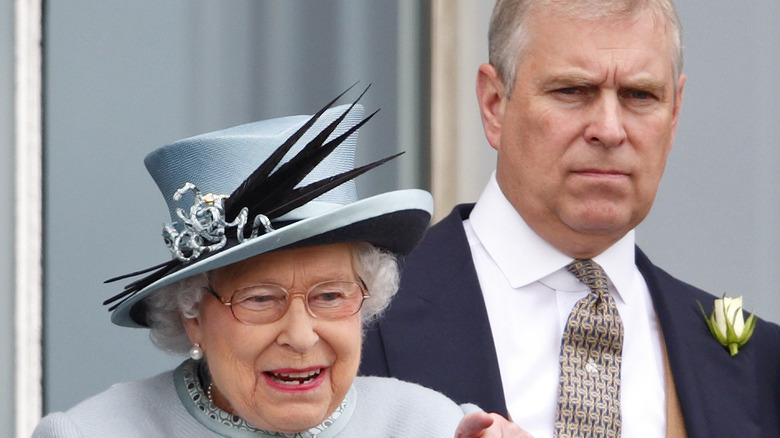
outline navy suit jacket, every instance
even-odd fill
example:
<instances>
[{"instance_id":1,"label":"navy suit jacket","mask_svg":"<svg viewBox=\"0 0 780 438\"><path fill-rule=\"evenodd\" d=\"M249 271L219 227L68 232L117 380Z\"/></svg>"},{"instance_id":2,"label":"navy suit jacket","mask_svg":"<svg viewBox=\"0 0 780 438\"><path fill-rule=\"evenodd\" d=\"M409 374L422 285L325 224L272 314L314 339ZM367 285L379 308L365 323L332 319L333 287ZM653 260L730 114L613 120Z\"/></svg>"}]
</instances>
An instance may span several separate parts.
<instances>
[{"instance_id":1,"label":"navy suit jacket","mask_svg":"<svg viewBox=\"0 0 780 438\"><path fill-rule=\"evenodd\" d=\"M418 383L442 392L459 403L472 402L487 410L507 416L507 411L494 344L485 306L462 222L470 213L473 205L458 205L446 219L431 228L419 246L402 263L401 289L381 321L366 332L360 374L390 376ZM714 296L676 279L657 267L637 248L636 263L648 286L664 337L669 361L688 435L692 438L780 437L780 326L761 320L757 322L753 336L734 358L710 335L697 301L710 313Z\"/></svg>"}]
</instances>

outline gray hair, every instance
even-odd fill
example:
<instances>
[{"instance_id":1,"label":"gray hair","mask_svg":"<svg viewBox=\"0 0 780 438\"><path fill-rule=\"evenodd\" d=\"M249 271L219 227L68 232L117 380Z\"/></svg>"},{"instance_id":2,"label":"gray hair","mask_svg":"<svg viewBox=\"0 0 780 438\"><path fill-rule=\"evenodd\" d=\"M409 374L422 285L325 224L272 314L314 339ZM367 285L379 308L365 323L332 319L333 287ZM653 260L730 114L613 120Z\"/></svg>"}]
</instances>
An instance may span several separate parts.
<instances>
[{"instance_id":1,"label":"gray hair","mask_svg":"<svg viewBox=\"0 0 780 438\"><path fill-rule=\"evenodd\" d=\"M181 318L196 318L199 313L199 304L207 292L209 285L209 273L203 273L182 280L162 288L145 299L147 321L150 328L150 338L155 346L165 351L176 354L185 354L189 349L191 344L182 324ZM370 298L365 301L360 312L363 327L378 319L387 307L398 289L399 283L399 272L396 258L392 254L366 243L351 243L357 274L364 282L370 294Z\"/></svg>"},{"instance_id":2,"label":"gray hair","mask_svg":"<svg viewBox=\"0 0 780 438\"><path fill-rule=\"evenodd\" d=\"M652 11L669 26L672 38L674 77L678 77L682 71L683 62L682 43L682 27L673 0L498 0L493 11L488 34L489 46L489 61L496 69L503 83L506 96L510 98L514 86L517 67L523 51L530 37L527 26L527 20L533 11L546 7L554 7L557 12L586 19L599 19L613 17L630 17L646 9Z\"/></svg>"}]
</instances>

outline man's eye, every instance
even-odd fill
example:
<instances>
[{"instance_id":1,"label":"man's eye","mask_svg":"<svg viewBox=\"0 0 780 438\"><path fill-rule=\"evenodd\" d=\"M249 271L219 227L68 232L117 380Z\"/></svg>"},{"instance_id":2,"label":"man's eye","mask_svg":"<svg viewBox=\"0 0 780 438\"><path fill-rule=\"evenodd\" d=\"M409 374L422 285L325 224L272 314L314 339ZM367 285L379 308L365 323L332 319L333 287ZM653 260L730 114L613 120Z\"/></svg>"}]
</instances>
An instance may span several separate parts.
<instances>
[{"instance_id":1,"label":"man's eye","mask_svg":"<svg viewBox=\"0 0 780 438\"><path fill-rule=\"evenodd\" d=\"M561 88L556 90L557 93L567 95L573 95L582 93L583 91L581 88L577 87L568 87L564 88Z\"/></svg>"},{"instance_id":2,"label":"man's eye","mask_svg":"<svg viewBox=\"0 0 780 438\"><path fill-rule=\"evenodd\" d=\"M646 91L638 90L627 90L624 94L624 96L630 99L639 100L644 100L651 99L655 96L651 93Z\"/></svg>"}]
</instances>

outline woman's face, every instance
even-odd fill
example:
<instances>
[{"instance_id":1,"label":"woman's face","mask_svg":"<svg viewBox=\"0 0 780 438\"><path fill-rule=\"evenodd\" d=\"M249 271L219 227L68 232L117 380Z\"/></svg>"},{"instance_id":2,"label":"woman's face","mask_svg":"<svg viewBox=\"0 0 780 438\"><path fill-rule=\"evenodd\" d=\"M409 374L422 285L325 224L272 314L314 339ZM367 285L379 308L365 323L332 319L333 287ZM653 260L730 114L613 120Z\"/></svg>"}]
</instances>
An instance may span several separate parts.
<instances>
[{"instance_id":1,"label":"woman's face","mask_svg":"<svg viewBox=\"0 0 780 438\"><path fill-rule=\"evenodd\" d=\"M362 333L359 313L339 320L317 320L309 314L302 299L293 299L287 312L276 322L251 326L237 321L230 310L211 294L205 294L200 307L200 317L183 320L191 342L202 345L213 380L212 396L218 406L243 418L255 427L282 432L297 432L318 425L332 413L344 398L356 375L360 359ZM312 285L329 280L358 281L351 249L346 243L278 251L260 255L212 272L211 285L216 293L227 300L236 289L258 283L278 284L291 292L307 291Z\"/></svg>"}]
</instances>

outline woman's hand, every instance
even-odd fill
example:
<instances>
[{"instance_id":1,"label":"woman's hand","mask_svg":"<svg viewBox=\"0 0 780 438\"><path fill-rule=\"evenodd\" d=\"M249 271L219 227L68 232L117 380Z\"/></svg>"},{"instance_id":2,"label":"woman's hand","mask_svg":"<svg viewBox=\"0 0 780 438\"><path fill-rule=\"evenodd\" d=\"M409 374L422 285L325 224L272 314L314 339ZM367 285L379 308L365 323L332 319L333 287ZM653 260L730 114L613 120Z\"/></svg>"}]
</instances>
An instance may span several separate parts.
<instances>
[{"instance_id":1,"label":"woman's hand","mask_svg":"<svg viewBox=\"0 0 780 438\"><path fill-rule=\"evenodd\" d=\"M479 411L467 414L460 422L455 434L455 438L506 438L510 437L515 438L534 438L529 433L510 421L496 413L488 413Z\"/></svg>"}]
</instances>

